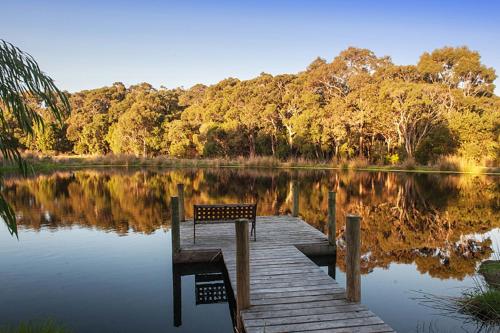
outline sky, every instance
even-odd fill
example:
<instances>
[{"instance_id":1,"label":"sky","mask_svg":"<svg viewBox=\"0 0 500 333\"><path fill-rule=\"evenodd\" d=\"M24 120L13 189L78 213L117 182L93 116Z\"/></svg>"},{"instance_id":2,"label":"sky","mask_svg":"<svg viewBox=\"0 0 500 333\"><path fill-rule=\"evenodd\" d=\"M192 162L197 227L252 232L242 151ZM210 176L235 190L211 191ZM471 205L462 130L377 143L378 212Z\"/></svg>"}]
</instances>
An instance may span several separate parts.
<instances>
[{"instance_id":1,"label":"sky","mask_svg":"<svg viewBox=\"0 0 500 333\"><path fill-rule=\"evenodd\" d=\"M197 83L213 84L229 76L247 80L264 72L273 74L294 73L304 70L318 55L330 61L341 51L350 46L368 48L380 56L389 55L395 64L416 64L421 53L445 46L467 46L480 52L483 62L500 73L500 1L429 1L425 0L377 1L237 1L159 1L77 0L69 1L1 0L0 38L12 43L34 56L44 71L54 78L59 88L72 92L122 82L128 85L147 81L156 87L189 87Z\"/></svg>"}]
</instances>

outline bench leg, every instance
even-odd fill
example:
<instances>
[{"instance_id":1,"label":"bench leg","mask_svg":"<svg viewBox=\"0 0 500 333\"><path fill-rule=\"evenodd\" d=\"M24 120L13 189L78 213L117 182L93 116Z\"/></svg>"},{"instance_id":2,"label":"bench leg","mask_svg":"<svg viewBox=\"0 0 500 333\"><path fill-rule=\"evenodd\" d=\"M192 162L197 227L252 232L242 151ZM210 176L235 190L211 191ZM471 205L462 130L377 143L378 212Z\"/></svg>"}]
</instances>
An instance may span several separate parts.
<instances>
[{"instance_id":1,"label":"bench leg","mask_svg":"<svg viewBox=\"0 0 500 333\"><path fill-rule=\"evenodd\" d=\"M195 229L196 223L193 223L193 243L195 243Z\"/></svg>"},{"instance_id":2,"label":"bench leg","mask_svg":"<svg viewBox=\"0 0 500 333\"><path fill-rule=\"evenodd\" d=\"M254 221L252 221L251 236L253 233L254 239L255 242L256 240L256 222Z\"/></svg>"}]
</instances>

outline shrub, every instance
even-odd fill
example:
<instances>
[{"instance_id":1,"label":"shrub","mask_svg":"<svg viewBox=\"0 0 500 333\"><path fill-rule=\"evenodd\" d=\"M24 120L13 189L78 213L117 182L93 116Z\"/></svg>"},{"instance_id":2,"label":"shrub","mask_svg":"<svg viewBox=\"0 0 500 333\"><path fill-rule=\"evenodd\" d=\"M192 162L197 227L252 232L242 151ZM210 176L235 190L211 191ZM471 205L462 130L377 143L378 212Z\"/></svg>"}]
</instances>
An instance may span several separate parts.
<instances>
[{"instance_id":1,"label":"shrub","mask_svg":"<svg viewBox=\"0 0 500 333\"><path fill-rule=\"evenodd\" d=\"M354 169L361 169L366 168L369 166L369 162L366 158L362 157L356 157L358 158L351 159L349 162L349 168Z\"/></svg>"},{"instance_id":2,"label":"shrub","mask_svg":"<svg viewBox=\"0 0 500 333\"><path fill-rule=\"evenodd\" d=\"M416 166L416 163L414 158L410 157L408 157L401 165L402 168L406 170L414 170Z\"/></svg>"},{"instance_id":3,"label":"shrub","mask_svg":"<svg viewBox=\"0 0 500 333\"><path fill-rule=\"evenodd\" d=\"M394 165L398 164L400 160L399 155L400 154L395 153L394 154L390 154L386 155L385 159L386 163L393 165Z\"/></svg>"}]
</instances>

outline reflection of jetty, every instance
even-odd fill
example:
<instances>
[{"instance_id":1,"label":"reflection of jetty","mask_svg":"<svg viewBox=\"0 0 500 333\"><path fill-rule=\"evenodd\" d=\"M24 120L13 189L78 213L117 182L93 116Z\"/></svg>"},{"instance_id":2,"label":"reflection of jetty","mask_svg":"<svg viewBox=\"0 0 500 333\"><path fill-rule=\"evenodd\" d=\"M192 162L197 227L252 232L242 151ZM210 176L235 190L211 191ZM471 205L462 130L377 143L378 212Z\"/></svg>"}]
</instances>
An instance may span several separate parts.
<instances>
[{"instance_id":1,"label":"reflection of jetty","mask_svg":"<svg viewBox=\"0 0 500 333\"><path fill-rule=\"evenodd\" d=\"M331 246L326 236L299 218L290 216L274 216L257 218L258 241L249 241L250 307L240 312L242 324L246 332L296 332L303 331L326 332L392 332L391 328L364 306L356 302L348 302L343 288L307 256L329 255L335 265L335 247ZM196 243L193 242L193 222L180 223L180 250L175 252L175 242L173 258L175 264L210 262L222 259L228 274L231 286L237 299L237 255L234 224L207 225L199 228L196 235ZM177 232L174 225L172 233Z\"/></svg>"}]
</instances>

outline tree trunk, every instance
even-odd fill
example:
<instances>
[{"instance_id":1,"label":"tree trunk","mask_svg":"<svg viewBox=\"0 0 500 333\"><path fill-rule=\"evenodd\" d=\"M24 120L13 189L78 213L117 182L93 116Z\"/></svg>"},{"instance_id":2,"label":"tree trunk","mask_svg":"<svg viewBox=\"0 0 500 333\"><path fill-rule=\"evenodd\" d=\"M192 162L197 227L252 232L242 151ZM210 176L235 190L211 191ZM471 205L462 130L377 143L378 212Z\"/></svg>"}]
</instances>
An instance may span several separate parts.
<instances>
[{"instance_id":1,"label":"tree trunk","mask_svg":"<svg viewBox=\"0 0 500 333\"><path fill-rule=\"evenodd\" d=\"M363 155L363 135L361 132L359 139L359 157L362 157Z\"/></svg>"},{"instance_id":2,"label":"tree trunk","mask_svg":"<svg viewBox=\"0 0 500 333\"><path fill-rule=\"evenodd\" d=\"M251 158L255 157L256 149L255 144L254 133L250 133L248 139L249 137L249 153Z\"/></svg>"},{"instance_id":3,"label":"tree trunk","mask_svg":"<svg viewBox=\"0 0 500 333\"><path fill-rule=\"evenodd\" d=\"M276 153L276 146L275 148L276 143L276 139L274 134L272 134L271 137L271 144L272 156L275 157Z\"/></svg>"}]
</instances>

